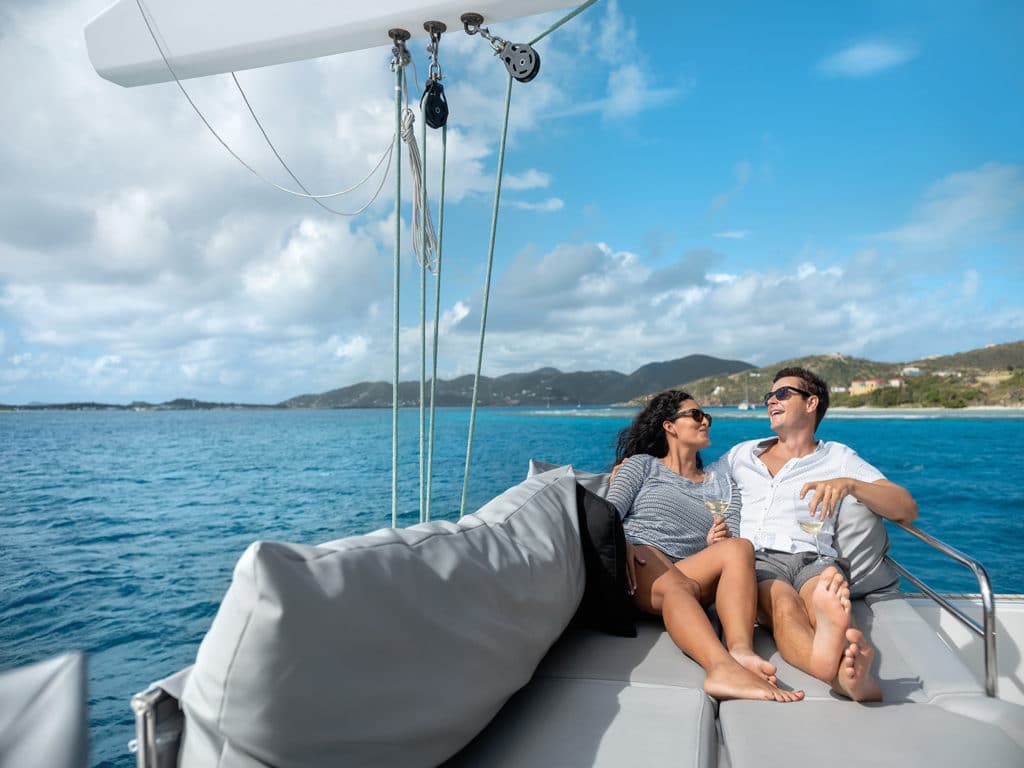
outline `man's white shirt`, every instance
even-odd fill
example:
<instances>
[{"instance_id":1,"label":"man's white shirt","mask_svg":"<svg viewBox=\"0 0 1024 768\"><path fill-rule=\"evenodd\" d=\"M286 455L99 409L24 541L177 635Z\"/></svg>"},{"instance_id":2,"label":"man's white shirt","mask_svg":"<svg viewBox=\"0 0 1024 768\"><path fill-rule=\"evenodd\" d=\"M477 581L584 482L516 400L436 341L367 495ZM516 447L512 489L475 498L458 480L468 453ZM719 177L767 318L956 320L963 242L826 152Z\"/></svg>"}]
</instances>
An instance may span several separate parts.
<instances>
[{"instance_id":1,"label":"man's white shirt","mask_svg":"<svg viewBox=\"0 0 1024 768\"><path fill-rule=\"evenodd\" d=\"M798 520L810 518L808 504L811 492L800 501L798 494L805 483L845 477L868 482L885 479L881 472L859 457L855 451L842 443L818 441L815 450L806 456L790 459L773 478L759 456L779 439L771 438L744 442L732 447L725 457L742 497L740 535L752 542L755 548L787 552L815 552L815 537L799 527ZM837 553L831 546L832 536L821 533L821 554L834 557ZM834 520L827 530L834 530ZM841 503L835 515L841 514Z\"/></svg>"}]
</instances>

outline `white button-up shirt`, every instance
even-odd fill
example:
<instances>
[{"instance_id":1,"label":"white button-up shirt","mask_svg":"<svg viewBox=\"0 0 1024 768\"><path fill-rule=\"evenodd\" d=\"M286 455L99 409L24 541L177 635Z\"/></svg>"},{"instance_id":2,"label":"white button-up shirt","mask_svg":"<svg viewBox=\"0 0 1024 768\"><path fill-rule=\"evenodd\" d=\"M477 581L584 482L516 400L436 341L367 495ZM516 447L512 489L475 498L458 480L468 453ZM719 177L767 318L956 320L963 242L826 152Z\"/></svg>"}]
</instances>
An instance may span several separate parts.
<instances>
[{"instance_id":1,"label":"white button-up shirt","mask_svg":"<svg viewBox=\"0 0 1024 768\"><path fill-rule=\"evenodd\" d=\"M800 529L797 521L810 519L808 504L811 492L800 501L798 494L805 483L845 477L868 482L885 479L881 472L858 456L855 451L842 443L818 441L815 451L803 457L790 459L773 478L759 456L778 440L770 438L765 440L750 440L734 446L725 456L742 498L740 535L753 543L755 548L794 553L815 551L815 536ZM831 545L835 520L827 521L819 536L822 554L833 557L837 554ZM841 514L841 503L835 515Z\"/></svg>"}]
</instances>

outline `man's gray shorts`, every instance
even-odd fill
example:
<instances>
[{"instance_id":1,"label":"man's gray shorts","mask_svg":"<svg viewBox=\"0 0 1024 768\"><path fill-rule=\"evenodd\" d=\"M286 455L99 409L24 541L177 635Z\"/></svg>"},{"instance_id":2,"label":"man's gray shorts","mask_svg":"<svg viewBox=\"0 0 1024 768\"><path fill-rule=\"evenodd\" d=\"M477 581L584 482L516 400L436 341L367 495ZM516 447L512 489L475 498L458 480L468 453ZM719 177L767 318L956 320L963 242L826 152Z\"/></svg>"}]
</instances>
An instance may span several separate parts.
<instances>
[{"instance_id":1,"label":"man's gray shorts","mask_svg":"<svg viewBox=\"0 0 1024 768\"><path fill-rule=\"evenodd\" d=\"M790 583L798 593L807 581L818 576L830 565L834 565L849 582L849 562L843 558L826 558L825 562L815 562L817 556L815 552L788 553L770 550L756 550L755 555L755 571L758 583L769 580L779 580Z\"/></svg>"}]
</instances>

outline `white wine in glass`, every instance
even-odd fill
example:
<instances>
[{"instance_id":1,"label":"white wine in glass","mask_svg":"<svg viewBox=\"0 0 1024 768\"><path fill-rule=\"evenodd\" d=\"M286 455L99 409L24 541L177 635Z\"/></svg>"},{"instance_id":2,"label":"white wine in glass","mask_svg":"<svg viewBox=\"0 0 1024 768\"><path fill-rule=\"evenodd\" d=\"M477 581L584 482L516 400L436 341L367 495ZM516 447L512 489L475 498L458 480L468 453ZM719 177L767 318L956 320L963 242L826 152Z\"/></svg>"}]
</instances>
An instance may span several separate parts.
<instances>
[{"instance_id":1,"label":"white wine in glass","mask_svg":"<svg viewBox=\"0 0 1024 768\"><path fill-rule=\"evenodd\" d=\"M716 522L723 517L730 503L732 490L730 477L726 473L707 471L702 484L702 493L705 506L709 511Z\"/></svg>"},{"instance_id":2,"label":"white wine in glass","mask_svg":"<svg viewBox=\"0 0 1024 768\"><path fill-rule=\"evenodd\" d=\"M729 504L728 500L723 501L719 500L708 500L706 499L704 503L706 507L714 518L724 518L724 514Z\"/></svg>"},{"instance_id":3,"label":"white wine in glass","mask_svg":"<svg viewBox=\"0 0 1024 768\"><path fill-rule=\"evenodd\" d=\"M804 516L803 506L810 507L810 495L806 498L801 499L798 490L797 495L798 523L799 527L805 532L812 535L814 539L815 548L817 555L815 562L820 563L824 563L829 562L828 558L824 557L821 552L820 541L820 533L827 522L818 517L822 510L815 510L813 516Z\"/></svg>"},{"instance_id":4,"label":"white wine in glass","mask_svg":"<svg viewBox=\"0 0 1024 768\"><path fill-rule=\"evenodd\" d=\"M817 518L803 519L798 523L802 530L808 533L816 536L821 530L823 526L823 521Z\"/></svg>"}]
</instances>

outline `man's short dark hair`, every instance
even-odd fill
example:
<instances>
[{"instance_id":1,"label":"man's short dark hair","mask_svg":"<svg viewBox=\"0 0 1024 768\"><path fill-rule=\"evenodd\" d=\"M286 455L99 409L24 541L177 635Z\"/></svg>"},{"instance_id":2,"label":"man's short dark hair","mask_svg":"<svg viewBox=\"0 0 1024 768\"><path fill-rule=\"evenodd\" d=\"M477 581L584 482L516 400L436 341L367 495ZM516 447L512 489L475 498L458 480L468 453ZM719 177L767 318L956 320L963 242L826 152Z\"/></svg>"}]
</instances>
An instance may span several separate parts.
<instances>
[{"instance_id":1,"label":"man's short dark hair","mask_svg":"<svg viewBox=\"0 0 1024 768\"><path fill-rule=\"evenodd\" d=\"M819 401L816 411L816 419L815 430L821 422L825 415L830 403L829 388L827 382L813 372L801 367L787 367L778 371L773 380L773 384L782 378L793 377L801 379L804 384L804 388L813 395L817 396Z\"/></svg>"}]
</instances>

